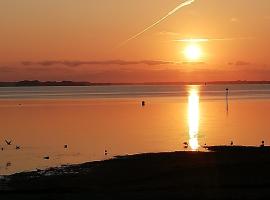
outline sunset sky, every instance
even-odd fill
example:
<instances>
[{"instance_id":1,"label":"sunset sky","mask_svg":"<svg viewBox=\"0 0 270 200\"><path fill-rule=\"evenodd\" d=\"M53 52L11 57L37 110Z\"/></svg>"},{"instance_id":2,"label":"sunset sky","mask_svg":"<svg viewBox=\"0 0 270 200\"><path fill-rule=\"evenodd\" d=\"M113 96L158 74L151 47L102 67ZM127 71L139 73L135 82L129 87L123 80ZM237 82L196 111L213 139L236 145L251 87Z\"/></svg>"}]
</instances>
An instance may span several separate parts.
<instances>
[{"instance_id":1,"label":"sunset sky","mask_svg":"<svg viewBox=\"0 0 270 200\"><path fill-rule=\"evenodd\" d=\"M270 0L196 0L183 7L160 23L132 40L125 41L159 20L185 1L181 0L28 0L0 0L0 81L14 81L26 79L53 80L66 80L100 82L164 82L187 81L245 80L270 80ZM193 45L191 52L192 56L187 53Z\"/></svg>"}]
</instances>

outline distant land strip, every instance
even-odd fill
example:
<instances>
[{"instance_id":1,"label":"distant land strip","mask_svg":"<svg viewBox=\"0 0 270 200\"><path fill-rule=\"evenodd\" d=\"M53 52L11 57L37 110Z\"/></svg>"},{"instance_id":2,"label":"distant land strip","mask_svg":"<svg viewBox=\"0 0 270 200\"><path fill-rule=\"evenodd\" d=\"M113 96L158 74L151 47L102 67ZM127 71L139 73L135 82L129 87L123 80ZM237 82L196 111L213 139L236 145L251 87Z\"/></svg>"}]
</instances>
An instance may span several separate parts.
<instances>
[{"instance_id":1,"label":"distant land strip","mask_svg":"<svg viewBox=\"0 0 270 200\"><path fill-rule=\"evenodd\" d=\"M0 87L25 87L46 86L100 86L121 85L200 85L229 84L270 84L270 81L250 81L246 80L228 81L220 81L200 82L152 82L132 83L100 83L86 82L66 81L49 81L29 80L22 80L24 81L8 82L0 82Z\"/></svg>"}]
</instances>

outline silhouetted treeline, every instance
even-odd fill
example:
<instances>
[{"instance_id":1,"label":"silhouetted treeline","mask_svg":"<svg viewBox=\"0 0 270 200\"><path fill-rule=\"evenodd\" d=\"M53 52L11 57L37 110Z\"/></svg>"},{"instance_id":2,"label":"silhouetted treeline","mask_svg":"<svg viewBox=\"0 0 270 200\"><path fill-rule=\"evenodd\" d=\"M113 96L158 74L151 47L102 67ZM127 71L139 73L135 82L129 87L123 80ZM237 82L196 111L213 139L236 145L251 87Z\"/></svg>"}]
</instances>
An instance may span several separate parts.
<instances>
[{"instance_id":1,"label":"silhouetted treeline","mask_svg":"<svg viewBox=\"0 0 270 200\"><path fill-rule=\"evenodd\" d=\"M64 81L47 81L43 82L36 80L31 81L27 80L23 80L25 81L11 82L0 82L0 87L13 87L36 86L88 86L97 85L94 83L86 82L82 82ZM103 84L107 85L106 83ZM97 84L100 85L102 84Z\"/></svg>"}]
</instances>

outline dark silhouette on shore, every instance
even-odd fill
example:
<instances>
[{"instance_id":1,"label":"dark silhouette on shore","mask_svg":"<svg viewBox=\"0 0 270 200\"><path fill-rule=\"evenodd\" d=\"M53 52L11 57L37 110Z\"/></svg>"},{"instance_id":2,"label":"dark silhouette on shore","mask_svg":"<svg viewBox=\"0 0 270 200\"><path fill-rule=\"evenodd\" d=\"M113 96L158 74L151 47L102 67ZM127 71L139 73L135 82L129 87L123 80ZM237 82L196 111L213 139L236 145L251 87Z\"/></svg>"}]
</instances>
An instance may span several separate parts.
<instances>
[{"instance_id":1,"label":"dark silhouette on shore","mask_svg":"<svg viewBox=\"0 0 270 200\"><path fill-rule=\"evenodd\" d=\"M88 82L62 81L44 81L44 82L37 80L22 80L24 81L10 82L0 82L0 87L21 87L48 86L102 86L107 85L105 86L116 85L205 85L226 84L270 84L270 80L268 81L247 81L243 80L233 81L221 81L201 82L148 82L128 83L130 82L122 83L116 83L104 82L102 83Z\"/></svg>"},{"instance_id":2,"label":"dark silhouette on shore","mask_svg":"<svg viewBox=\"0 0 270 200\"><path fill-rule=\"evenodd\" d=\"M59 168L52 168L42 171L28 172L20 173L0 179L0 199L31 199L49 199L81 199L86 197L92 199L190 199L217 199L221 200L230 199L269 199L270 195L270 175L269 171L270 167L270 159L269 152L258 151L220 152L190 152L155 153L151 153L129 156L119 156L113 159L63 167Z\"/></svg>"}]
</instances>

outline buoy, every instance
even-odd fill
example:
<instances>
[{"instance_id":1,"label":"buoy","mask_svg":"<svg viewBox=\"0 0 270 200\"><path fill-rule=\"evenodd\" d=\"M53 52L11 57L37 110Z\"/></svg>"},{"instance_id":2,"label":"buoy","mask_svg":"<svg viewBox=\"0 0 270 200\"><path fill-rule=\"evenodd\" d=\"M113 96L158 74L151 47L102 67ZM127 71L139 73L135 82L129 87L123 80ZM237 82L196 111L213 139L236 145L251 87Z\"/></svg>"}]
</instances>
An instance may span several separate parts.
<instances>
[{"instance_id":1,"label":"buoy","mask_svg":"<svg viewBox=\"0 0 270 200\"><path fill-rule=\"evenodd\" d=\"M142 101L142 106L145 106L145 101Z\"/></svg>"}]
</instances>

